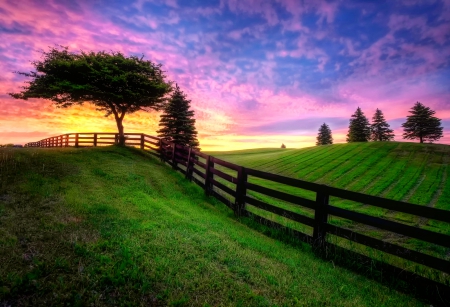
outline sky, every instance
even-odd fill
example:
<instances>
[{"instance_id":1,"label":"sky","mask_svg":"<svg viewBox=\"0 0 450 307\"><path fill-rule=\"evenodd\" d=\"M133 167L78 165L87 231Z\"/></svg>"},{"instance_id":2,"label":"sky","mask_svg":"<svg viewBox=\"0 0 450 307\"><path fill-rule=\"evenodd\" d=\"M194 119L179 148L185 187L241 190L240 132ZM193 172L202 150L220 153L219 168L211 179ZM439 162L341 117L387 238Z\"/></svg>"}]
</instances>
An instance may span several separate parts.
<instances>
[{"instance_id":1,"label":"sky","mask_svg":"<svg viewBox=\"0 0 450 307\"><path fill-rule=\"evenodd\" d=\"M13 99L6 93L19 91L27 79L13 72L33 70L32 61L39 60L42 52L56 45L68 46L70 51L120 51L127 55L138 55L161 65L169 80L177 83L191 101L202 150L229 150L249 148L278 147L283 143L289 148L299 148L314 145L319 127L324 121L331 127L335 143L345 142L350 117L359 106L370 120L376 109L381 109L396 135L395 140L402 141L402 124L415 102L419 101L434 110L444 126L444 136L438 143L450 144L450 0L355 1L245 0L190 1L178 0L100 0L82 1L58 0L20 1L0 0L0 144L11 143L22 144L61 134L75 132L117 131L113 117L106 117L88 104L68 109L57 109L49 101L34 99L26 101ZM155 135L158 128L159 112L139 112L124 118L125 132L142 132Z\"/></svg>"}]
</instances>

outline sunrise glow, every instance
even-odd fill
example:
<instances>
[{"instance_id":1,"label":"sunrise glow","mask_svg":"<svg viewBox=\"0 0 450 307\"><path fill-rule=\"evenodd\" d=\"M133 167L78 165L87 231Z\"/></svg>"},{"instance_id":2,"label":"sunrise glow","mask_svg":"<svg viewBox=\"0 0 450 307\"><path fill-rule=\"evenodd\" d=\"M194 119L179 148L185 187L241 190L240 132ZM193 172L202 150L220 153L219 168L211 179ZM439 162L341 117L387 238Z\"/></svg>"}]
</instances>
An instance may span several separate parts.
<instances>
[{"instance_id":1,"label":"sunrise glow","mask_svg":"<svg viewBox=\"0 0 450 307\"><path fill-rule=\"evenodd\" d=\"M233 0L207 1L196 4L190 1L173 0L101 1L42 1L3 1L0 5L0 108L0 144L9 143L22 144L55 135L72 132L116 132L115 119L105 117L88 104L68 109L57 109L48 101L34 99L26 101L12 99L7 93L19 91L25 79L13 71L32 71L31 61L39 59L41 51L55 45L69 46L70 50L121 51L128 55L144 55L148 59L162 64L169 80L176 82L192 101L196 116L200 147L205 150L226 150L267 147L280 147L283 142L289 149L314 145L318 129L324 121L330 126L336 143L345 142L349 118L359 105L370 120L376 108L380 108L396 134L395 140L401 141L401 126L414 102L419 101L435 110L444 127L444 136L438 143L450 144L450 1L415 1L372 3L348 1L344 2L308 1L302 5L293 0L266 1L262 0L240 1ZM142 132L155 135L158 128L159 112L142 112L124 117L125 132Z\"/></svg>"}]
</instances>

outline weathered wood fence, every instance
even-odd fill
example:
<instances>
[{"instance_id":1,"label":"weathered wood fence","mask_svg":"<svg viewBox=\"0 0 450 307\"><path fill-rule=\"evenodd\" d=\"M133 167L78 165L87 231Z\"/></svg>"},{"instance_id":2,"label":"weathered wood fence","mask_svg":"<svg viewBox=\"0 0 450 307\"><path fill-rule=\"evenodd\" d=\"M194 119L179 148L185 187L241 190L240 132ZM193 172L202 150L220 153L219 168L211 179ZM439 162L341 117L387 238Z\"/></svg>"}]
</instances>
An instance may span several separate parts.
<instances>
[{"instance_id":1,"label":"weathered wood fence","mask_svg":"<svg viewBox=\"0 0 450 307\"><path fill-rule=\"evenodd\" d=\"M311 244L318 250L325 249L334 245L327 242L327 235L334 235L439 271L450 277L450 261L421 252L410 249L369 236L329 223L330 216L346 219L419 240L446 248L450 248L450 236L448 235L353 211L334 206L329 200L331 196L381 208L409 214L450 224L450 211L412 204L355 192L273 174L237 165L206 154L188 147L180 146L152 136L136 133L126 133L126 144L136 146L142 149L149 149L174 168L185 174L186 178L190 179L203 188L207 194L215 197L233 210L237 216L251 216L256 221L270 227L287 229L287 227L248 210L247 204L313 228L312 236L293 229L288 230L302 240ZM62 135L27 144L31 147L98 146L118 143L118 135L113 133L77 133ZM316 196L315 201L252 183L248 181L249 176L266 180L268 181L314 192ZM303 215L259 200L248 194L252 191L314 211L314 218ZM234 172L236 176L229 174Z\"/></svg>"}]
</instances>

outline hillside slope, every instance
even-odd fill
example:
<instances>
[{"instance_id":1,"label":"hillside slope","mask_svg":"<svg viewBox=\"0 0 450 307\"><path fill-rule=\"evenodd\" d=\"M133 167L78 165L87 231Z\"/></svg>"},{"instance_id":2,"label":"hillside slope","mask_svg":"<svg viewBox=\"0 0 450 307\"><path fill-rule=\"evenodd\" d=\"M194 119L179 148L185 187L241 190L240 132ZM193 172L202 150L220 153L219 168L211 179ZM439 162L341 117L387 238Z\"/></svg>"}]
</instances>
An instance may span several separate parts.
<instances>
[{"instance_id":1,"label":"hillside slope","mask_svg":"<svg viewBox=\"0 0 450 307\"><path fill-rule=\"evenodd\" d=\"M0 264L0 306L21 305L120 306L161 306L169 304L173 306L275 306L313 305L318 306L415 306L423 304L411 297L317 258L308 245L283 243L270 238L235 220L228 208L205 196L202 190L156 158L134 149L107 147L108 148L0 149Z\"/></svg>"},{"instance_id":2,"label":"hillside slope","mask_svg":"<svg viewBox=\"0 0 450 307\"><path fill-rule=\"evenodd\" d=\"M301 149L267 149L221 152L209 152L209 154L230 162L256 169L299 179L315 182L364 193L444 209L450 209L450 182L448 174L448 165L450 161L450 146L446 145L422 144L398 142L371 142L367 143L339 144L313 147Z\"/></svg>"}]
</instances>

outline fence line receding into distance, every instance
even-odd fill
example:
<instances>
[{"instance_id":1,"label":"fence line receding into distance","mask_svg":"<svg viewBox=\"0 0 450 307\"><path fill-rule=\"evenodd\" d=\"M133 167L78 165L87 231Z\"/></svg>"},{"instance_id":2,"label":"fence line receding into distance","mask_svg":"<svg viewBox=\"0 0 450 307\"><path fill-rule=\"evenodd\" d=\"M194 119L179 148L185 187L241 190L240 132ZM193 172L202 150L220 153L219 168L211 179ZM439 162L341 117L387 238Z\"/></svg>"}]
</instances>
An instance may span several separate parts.
<instances>
[{"instance_id":1,"label":"fence line receding into distance","mask_svg":"<svg viewBox=\"0 0 450 307\"><path fill-rule=\"evenodd\" d=\"M430 219L450 224L450 211L392 200L273 174L237 165L206 154L192 148L174 144L150 135L139 133L126 133L126 144L149 150L204 189L207 194L217 198L234 211L237 216L252 217L256 221L270 227L286 229L294 236L313 245L319 251L330 251L344 248L328 242L327 237L331 235L369 247L439 271L448 277L450 273L450 261L350 230L329 222L330 216L348 220L358 223L446 248L450 248L450 239L449 235L338 207L330 203L330 197L336 197L363 204L417 216L423 219ZM28 143L26 147L63 147L72 146L79 147L118 144L118 133L73 133L48 138L37 142ZM285 185L315 193L315 201L249 182L249 177ZM312 235L293 229L250 211L247 205L271 213L313 228ZM249 192L255 192L310 210L314 214L309 217L269 203L252 196ZM401 269L400 271L415 277L415 273L405 271ZM387 268L398 269L388 264ZM358 255L364 258L370 259L366 256Z\"/></svg>"}]
</instances>

